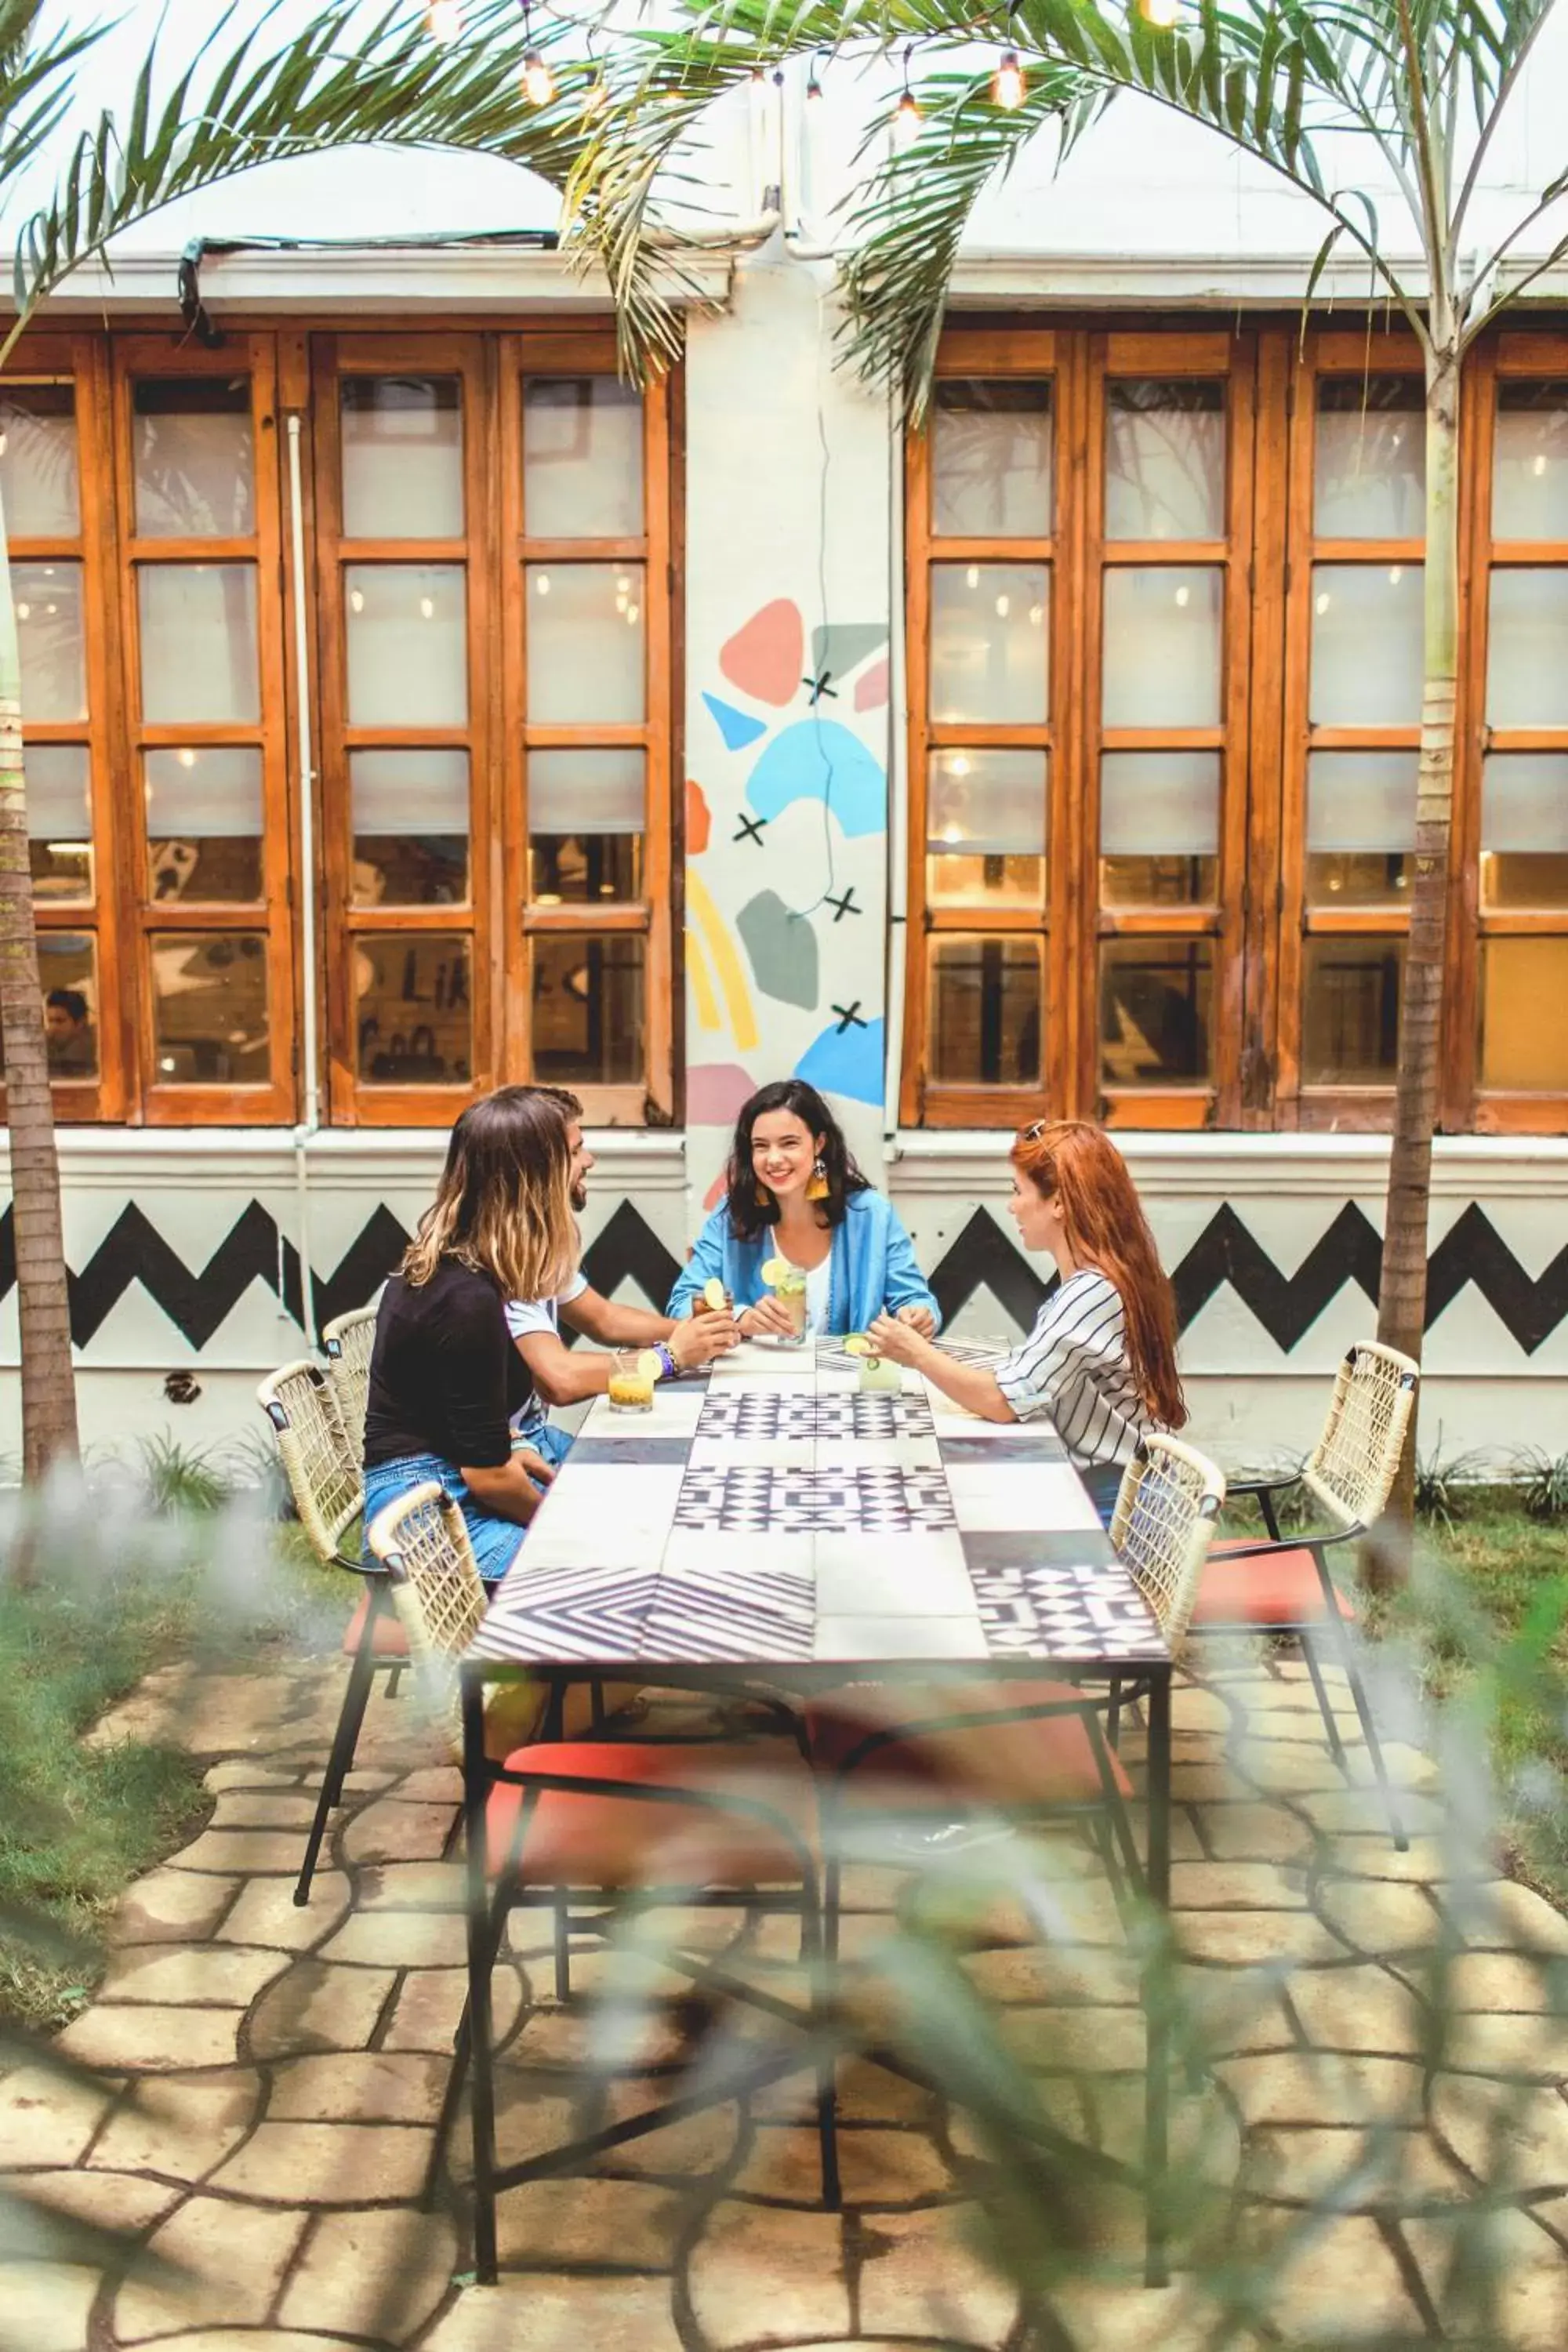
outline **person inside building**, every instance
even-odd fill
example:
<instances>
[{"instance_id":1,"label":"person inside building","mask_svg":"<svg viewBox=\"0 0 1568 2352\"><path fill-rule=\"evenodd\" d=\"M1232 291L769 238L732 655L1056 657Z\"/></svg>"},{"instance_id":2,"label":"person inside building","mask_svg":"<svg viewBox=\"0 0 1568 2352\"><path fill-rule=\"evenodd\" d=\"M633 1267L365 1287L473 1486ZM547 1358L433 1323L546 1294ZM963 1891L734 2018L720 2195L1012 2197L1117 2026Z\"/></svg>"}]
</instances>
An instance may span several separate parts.
<instances>
[{"instance_id":1,"label":"person inside building","mask_svg":"<svg viewBox=\"0 0 1568 2352\"><path fill-rule=\"evenodd\" d=\"M672 1317L688 1315L717 1276L733 1306L737 1326L743 1337L776 1340L799 1337L800 1322L764 1272L777 1261L804 1281L805 1332L839 1335L862 1330L880 1316L929 1340L940 1327L940 1312L898 1213L858 1169L840 1128L816 1089L796 1078L770 1083L751 1097L739 1114L721 1202L709 1218L668 1305Z\"/></svg>"},{"instance_id":2,"label":"person inside building","mask_svg":"<svg viewBox=\"0 0 1568 2352\"><path fill-rule=\"evenodd\" d=\"M1054 1258L1060 1283L1046 1299L1026 1339L992 1367L957 1362L906 1324L886 1316L871 1325L868 1335L879 1353L920 1370L937 1389L976 1415L997 1423L1048 1415L1108 1526L1124 1471L1141 1438L1151 1430L1178 1431L1187 1418L1176 1362L1176 1322L1173 1295L1126 1164L1104 1130L1088 1123L1040 1121L1020 1133L1012 1149L1013 1189L1010 1209L1025 1248Z\"/></svg>"},{"instance_id":3,"label":"person inside building","mask_svg":"<svg viewBox=\"0 0 1568 2352\"><path fill-rule=\"evenodd\" d=\"M62 987L48 991L45 1000L46 1052L51 1076L90 1076L97 1068L97 1054L89 1003L84 993L79 990Z\"/></svg>"}]
</instances>

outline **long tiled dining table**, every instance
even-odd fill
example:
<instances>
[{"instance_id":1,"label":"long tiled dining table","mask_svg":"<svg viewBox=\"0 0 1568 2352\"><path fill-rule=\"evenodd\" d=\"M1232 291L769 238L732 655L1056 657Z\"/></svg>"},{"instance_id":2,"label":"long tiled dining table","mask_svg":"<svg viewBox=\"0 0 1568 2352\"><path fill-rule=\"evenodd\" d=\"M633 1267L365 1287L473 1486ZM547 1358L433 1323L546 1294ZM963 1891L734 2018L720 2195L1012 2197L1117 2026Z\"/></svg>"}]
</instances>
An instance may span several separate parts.
<instances>
[{"instance_id":1,"label":"long tiled dining table","mask_svg":"<svg viewBox=\"0 0 1568 2352\"><path fill-rule=\"evenodd\" d=\"M476 2060L488 2052L489 1968L484 1957L486 1762L482 1715L487 1685L527 1670L733 1687L750 1675L782 1691L807 1693L858 1670L881 1681L951 1673L1028 1679L1068 1675L1084 1685L1134 1679L1148 1691L1146 1888L1154 1904L1168 1904L1171 1655L1140 1591L1115 1557L1081 1482L1049 1424L982 1423L907 1370L899 1391L860 1390L858 1364L835 1341L788 1350L747 1343L702 1377L657 1386L650 1409L638 1413L595 1402L461 1664L469 1881L470 2008ZM1157 2001L1148 2005L1145 2171L1152 2185L1166 2161L1166 2055ZM489 2122L475 2105L475 2179L500 2189ZM480 2275L494 2273L493 2212L480 2194L475 2229ZM1150 2276L1164 2273L1151 2201Z\"/></svg>"}]
</instances>

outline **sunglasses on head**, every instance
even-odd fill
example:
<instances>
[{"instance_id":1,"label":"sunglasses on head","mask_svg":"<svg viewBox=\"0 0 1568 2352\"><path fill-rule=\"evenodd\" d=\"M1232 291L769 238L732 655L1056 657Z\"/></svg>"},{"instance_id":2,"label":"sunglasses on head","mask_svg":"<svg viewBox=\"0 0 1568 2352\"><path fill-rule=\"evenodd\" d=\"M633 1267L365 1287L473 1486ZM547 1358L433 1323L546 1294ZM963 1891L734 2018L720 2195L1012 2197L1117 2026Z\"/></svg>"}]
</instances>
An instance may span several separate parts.
<instances>
[{"instance_id":1,"label":"sunglasses on head","mask_svg":"<svg viewBox=\"0 0 1568 2352\"><path fill-rule=\"evenodd\" d=\"M1037 1121L1022 1131L1019 1139L1026 1142L1032 1141L1039 1138L1052 1122L1045 1118Z\"/></svg>"}]
</instances>

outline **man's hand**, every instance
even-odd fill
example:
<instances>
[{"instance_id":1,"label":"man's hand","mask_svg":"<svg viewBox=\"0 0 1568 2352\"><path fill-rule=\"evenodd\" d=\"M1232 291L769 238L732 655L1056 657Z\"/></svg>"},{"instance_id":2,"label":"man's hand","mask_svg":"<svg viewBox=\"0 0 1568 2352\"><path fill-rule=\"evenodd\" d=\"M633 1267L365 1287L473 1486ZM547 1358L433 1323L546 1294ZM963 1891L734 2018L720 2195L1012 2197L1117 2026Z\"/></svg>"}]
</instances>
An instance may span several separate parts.
<instances>
[{"instance_id":1,"label":"man's hand","mask_svg":"<svg viewBox=\"0 0 1568 2352\"><path fill-rule=\"evenodd\" d=\"M897 1309L896 1321L905 1325L928 1340L934 1337L936 1326L934 1318L929 1308L921 1305L910 1304Z\"/></svg>"},{"instance_id":2,"label":"man's hand","mask_svg":"<svg viewBox=\"0 0 1568 2352\"><path fill-rule=\"evenodd\" d=\"M665 1343L679 1370L690 1370L729 1351L740 1343L741 1332L730 1313L706 1308L700 1314L676 1323Z\"/></svg>"},{"instance_id":3,"label":"man's hand","mask_svg":"<svg viewBox=\"0 0 1568 2352\"><path fill-rule=\"evenodd\" d=\"M757 1305L748 1307L736 1318L740 1334L748 1337L796 1335L796 1324L775 1296L768 1293Z\"/></svg>"},{"instance_id":4,"label":"man's hand","mask_svg":"<svg viewBox=\"0 0 1568 2352\"><path fill-rule=\"evenodd\" d=\"M907 1319L885 1315L878 1316L868 1328L866 1336L872 1350L877 1356L910 1368L918 1368L931 1352L930 1340Z\"/></svg>"}]
</instances>

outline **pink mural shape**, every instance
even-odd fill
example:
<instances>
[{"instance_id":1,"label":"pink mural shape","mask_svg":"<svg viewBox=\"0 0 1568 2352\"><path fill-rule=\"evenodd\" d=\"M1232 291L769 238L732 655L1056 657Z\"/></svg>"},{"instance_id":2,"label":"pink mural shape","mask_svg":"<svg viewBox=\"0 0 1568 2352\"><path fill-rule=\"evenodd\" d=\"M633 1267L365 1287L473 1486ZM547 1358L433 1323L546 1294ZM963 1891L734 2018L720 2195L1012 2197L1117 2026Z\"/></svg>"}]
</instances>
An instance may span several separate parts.
<instances>
[{"instance_id":1,"label":"pink mural shape","mask_svg":"<svg viewBox=\"0 0 1568 2352\"><path fill-rule=\"evenodd\" d=\"M725 1195L727 1169L721 1167L705 1193L702 1205L705 1213L710 1213Z\"/></svg>"},{"instance_id":2,"label":"pink mural shape","mask_svg":"<svg viewBox=\"0 0 1568 2352\"><path fill-rule=\"evenodd\" d=\"M857 683L854 698L855 709L859 712L883 707L888 702L889 688L889 667L888 659L884 657L871 666Z\"/></svg>"},{"instance_id":3,"label":"pink mural shape","mask_svg":"<svg viewBox=\"0 0 1568 2352\"><path fill-rule=\"evenodd\" d=\"M804 625L800 611L792 599L776 599L758 610L725 644L720 653L720 667L725 678L755 699L780 708L790 702L803 679L805 655Z\"/></svg>"},{"instance_id":4,"label":"pink mural shape","mask_svg":"<svg viewBox=\"0 0 1568 2352\"><path fill-rule=\"evenodd\" d=\"M689 1120L695 1126L729 1126L734 1121L742 1106L755 1089L756 1080L736 1063L721 1063L691 1066L687 1074L687 1108Z\"/></svg>"}]
</instances>

